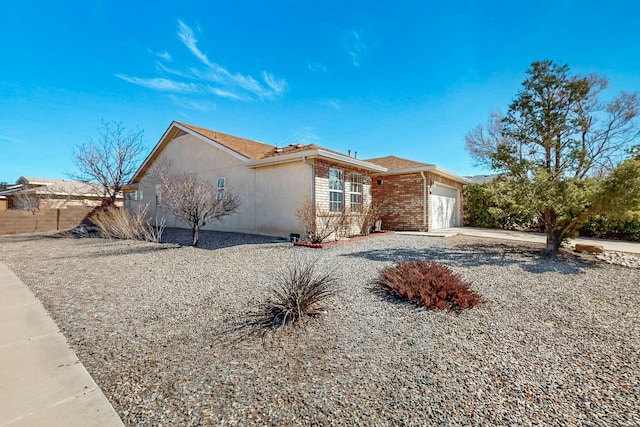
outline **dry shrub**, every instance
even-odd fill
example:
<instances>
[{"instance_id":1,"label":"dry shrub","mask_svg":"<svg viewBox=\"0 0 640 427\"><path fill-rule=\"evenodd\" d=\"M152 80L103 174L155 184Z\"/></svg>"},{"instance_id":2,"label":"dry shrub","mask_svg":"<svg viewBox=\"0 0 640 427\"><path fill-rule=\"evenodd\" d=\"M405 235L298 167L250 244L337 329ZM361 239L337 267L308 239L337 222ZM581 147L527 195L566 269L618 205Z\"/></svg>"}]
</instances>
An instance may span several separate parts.
<instances>
[{"instance_id":1,"label":"dry shrub","mask_svg":"<svg viewBox=\"0 0 640 427\"><path fill-rule=\"evenodd\" d=\"M379 210L376 204L370 203L365 205L359 219L360 219L360 231L361 235L368 235L371 233L376 221L379 219Z\"/></svg>"},{"instance_id":2,"label":"dry shrub","mask_svg":"<svg viewBox=\"0 0 640 427\"><path fill-rule=\"evenodd\" d=\"M305 199L301 205L296 211L296 215L312 243L322 243L332 236L336 241L341 237L345 237L349 236L352 225L352 218L344 209L340 212L332 212L324 210L319 210L315 208L309 199Z\"/></svg>"},{"instance_id":3,"label":"dry shrub","mask_svg":"<svg viewBox=\"0 0 640 427\"><path fill-rule=\"evenodd\" d=\"M336 279L330 274L316 274L315 269L315 262L295 260L282 274L275 285L271 287L265 300L256 306L248 326L263 331L263 336L270 332L273 333L282 327L296 323L306 316L314 316L320 314L323 309L322 303L328 298L335 294Z\"/></svg>"},{"instance_id":4,"label":"dry shrub","mask_svg":"<svg viewBox=\"0 0 640 427\"><path fill-rule=\"evenodd\" d=\"M153 226L147 218L147 207L141 207L132 213L125 209L113 206L109 206L103 209L96 210L93 214L90 219L101 231L102 237L129 240L140 240L152 242L160 242L165 225L164 218L157 222L157 226Z\"/></svg>"},{"instance_id":5,"label":"dry shrub","mask_svg":"<svg viewBox=\"0 0 640 427\"><path fill-rule=\"evenodd\" d=\"M463 281L452 270L446 266L424 260L419 260L410 262L400 261L395 265L382 269L379 274L378 283L384 290L402 299L406 299L415 304L438 310L451 309L463 309L470 308L481 302L481 297L470 288L469 284Z\"/></svg>"}]
</instances>

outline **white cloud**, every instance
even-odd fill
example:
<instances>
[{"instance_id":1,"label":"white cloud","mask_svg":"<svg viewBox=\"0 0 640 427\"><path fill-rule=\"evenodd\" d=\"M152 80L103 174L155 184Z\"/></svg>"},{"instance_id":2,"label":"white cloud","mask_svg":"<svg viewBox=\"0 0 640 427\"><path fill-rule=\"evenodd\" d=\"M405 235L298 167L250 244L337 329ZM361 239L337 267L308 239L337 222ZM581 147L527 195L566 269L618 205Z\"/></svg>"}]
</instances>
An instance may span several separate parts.
<instances>
[{"instance_id":1,"label":"white cloud","mask_svg":"<svg viewBox=\"0 0 640 427\"><path fill-rule=\"evenodd\" d=\"M158 52L160 51L155 51L149 48L147 50L148 53L158 57L159 58L163 60L168 62L172 61L172 58L170 54L166 51Z\"/></svg>"},{"instance_id":2,"label":"white cloud","mask_svg":"<svg viewBox=\"0 0 640 427\"><path fill-rule=\"evenodd\" d=\"M198 92L198 86L193 83L189 83L179 82L164 78L144 78L132 77L120 74L116 74L117 77L130 83L151 89L161 91L180 92L185 93L194 92Z\"/></svg>"},{"instance_id":3,"label":"white cloud","mask_svg":"<svg viewBox=\"0 0 640 427\"><path fill-rule=\"evenodd\" d=\"M275 144L279 146L284 146L290 144L301 144L305 145L312 144L320 140L319 136L314 133L312 127L308 126L304 126L282 140Z\"/></svg>"},{"instance_id":4,"label":"white cloud","mask_svg":"<svg viewBox=\"0 0 640 427\"><path fill-rule=\"evenodd\" d=\"M365 41L365 34L363 30L351 29L344 33L344 46L346 51L350 57L353 65L359 67L361 64L368 51L368 47Z\"/></svg>"},{"instance_id":5,"label":"white cloud","mask_svg":"<svg viewBox=\"0 0 640 427\"><path fill-rule=\"evenodd\" d=\"M198 41L195 37L192 29L182 21L179 18L178 23L178 29L177 33L178 37L182 42L192 53L195 56L204 64L210 67L212 66L206 55L199 50L197 46Z\"/></svg>"},{"instance_id":6,"label":"white cloud","mask_svg":"<svg viewBox=\"0 0 640 427\"><path fill-rule=\"evenodd\" d=\"M268 87L270 88L273 94L277 96L281 94L286 90L287 84L284 79L278 79L271 74L263 70L263 78Z\"/></svg>"},{"instance_id":7,"label":"white cloud","mask_svg":"<svg viewBox=\"0 0 640 427\"><path fill-rule=\"evenodd\" d=\"M274 76L266 71L261 72L263 82L258 81L250 75L232 71L210 60L206 54L199 49L196 34L193 29L182 21L178 19L177 37L184 45L197 59L200 64L195 66L187 64L184 68L176 67L170 68L158 60L155 65L159 73L177 78L181 81L166 77L146 78L132 77L117 73L117 77L134 84L161 91L186 92L209 94L228 99L248 102L247 101L278 98L283 95L287 88L287 81ZM171 56L167 51L154 53L160 58L166 61L171 61Z\"/></svg>"},{"instance_id":8,"label":"white cloud","mask_svg":"<svg viewBox=\"0 0 640 427\"><path fill-rule=\"evenodd\" d=\"M240 94L214 87L207 87L208 91L216 96L233 100L249 101L252 100L245 95Z\"/></svg>"},{"instance_id":9,"label":"white cloud","mask_svg":"<svg viewBox=\"0 0 640 427\"><path fill-rule=\"evenodd\" d=\"M326 66L320 63L312 62L306 64L309 70L315 73L327 73L327 69Z\"/></svg>"},{"instance_id":10,"label":"white cloud","mask_svg":"<svg viewBox=\"0 0 640 427\"><path fill-rule=\"evenodd\" d=\"M335 99L329 99L324 102L326 105L337 110L341 110L342 106L340 101Z\"/></svg>"},{"instance_id":11,"label":"white cloud","mask_svg":"<svg viewBox=\"0 0 640 427\"><path fill-rule=\"evenodd\" d=\"M0 134L0 140L6 141L10 143L23 145L28 143L23 140L19 139Z\"/></svg>"},{"instance_id":12,"label":"white cloud","mask_svg":"<svg viewBox=\"0 0 640 427\"><path fill-rule=\"evenodd\" d=\"M164 52L156 52L156 56L166 61L172 61L172 57L171 56L167 51L162 51Z\"/></svg>"}]
</instances>

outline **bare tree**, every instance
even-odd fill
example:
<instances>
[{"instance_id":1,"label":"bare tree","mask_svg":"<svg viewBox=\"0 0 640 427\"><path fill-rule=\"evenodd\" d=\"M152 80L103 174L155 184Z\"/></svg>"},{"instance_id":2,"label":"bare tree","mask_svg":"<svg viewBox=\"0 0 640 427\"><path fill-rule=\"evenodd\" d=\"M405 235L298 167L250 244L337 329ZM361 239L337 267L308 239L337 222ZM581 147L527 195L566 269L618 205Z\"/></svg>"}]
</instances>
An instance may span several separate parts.
<instances>
[{"instance_id":1,"label":"bare tree","mask_svg":"<svg viewBox=\"0 0 640 427\"><path fill-rule=\"evenodd\" d=\"M192 245L197 247L199 238L199 229L215 219L219 220L237 211L239 206L239 198L228 187L223 194L218 193L217 187L206 181L197 174L193 173L173 174L167 172L168 166L154 171L161 185L162 203L176 218L190 225L192 229Z\"/></svg>"},{"instance_id":2,"label":"bare tree","mask_svg":"<svg viewBox=\"0 0 640 427\"><path fill-rule=\"evenodd\" d=\"M28 189L27 190L23 190L16 193L13 198L13 203L14 209L27 210L34 214L36 211L40 210L41 200L43 200L44 196Z\"/></svg>"},{"instance_id":3,"label":"bare tree","mask_svg":"<svg viewBox=\"0 0 640 427\"><path fill-rule=\"evenodd\" d=\"M139 130L127 132L121 122L102 122L98 139L76 146L73 151L72 157L78 169L78 173L69 174L74 179L87 182L96 182L105 196L115 203L117 196L131 179L136 171L144 152L143 139L143 131Z\"/></svg>"}]
</instances>

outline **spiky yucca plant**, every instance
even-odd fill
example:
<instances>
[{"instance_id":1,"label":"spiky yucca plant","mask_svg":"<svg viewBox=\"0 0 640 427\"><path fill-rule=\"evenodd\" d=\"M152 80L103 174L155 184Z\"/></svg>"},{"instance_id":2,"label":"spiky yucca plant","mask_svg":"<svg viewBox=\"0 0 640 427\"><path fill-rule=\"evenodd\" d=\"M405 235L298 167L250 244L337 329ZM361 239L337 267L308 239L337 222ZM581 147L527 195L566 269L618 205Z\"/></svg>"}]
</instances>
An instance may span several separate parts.
<instances>
[{"instance_id":1,"label":"spiky yucca plant","mask_svg":"<svg viewBox=\"0 0 640 427\"><path fill-rule=\"evenodd\" d=\"M253 314L252 326L262 329L264 333L273 332L285 326L294 324L306 316L314 316L320 314L323 309L322 303L328 298L335 294L337 280L330 274L317 274L315 270L316 262L296 260L284 270L277 283L270 288L267 298L262 302L258 304Z\"/></svg>"}]
</instances>

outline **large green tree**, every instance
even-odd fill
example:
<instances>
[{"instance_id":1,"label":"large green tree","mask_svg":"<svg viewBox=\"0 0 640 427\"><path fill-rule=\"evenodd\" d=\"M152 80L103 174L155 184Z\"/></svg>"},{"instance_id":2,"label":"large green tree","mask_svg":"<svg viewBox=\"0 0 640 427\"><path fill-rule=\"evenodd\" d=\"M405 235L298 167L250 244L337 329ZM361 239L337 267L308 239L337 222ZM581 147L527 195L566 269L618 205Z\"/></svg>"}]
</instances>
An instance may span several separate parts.
<instances>
[{"instance_id":1,"label":"large green tree","mask_svg":"<svg viewBox=\"0 0 640 427\"><path fill-rule=\"evenodd\" d=\"M571 75L567 65L559 65L549 60L533 63L527 71L527 77L504 117L494 112L486 126L479 126L466 135L467 149L478 162L504 174L507 185L502 186L502 197L508 198L519 212L529 211L543 223L547 237L547 251L557 251L563 241L581 222L594 213L618 215L629 210L638 210L638 188L629 188L635 182L634 173L640 175L640 162L629 157L630 150L640 134L638 118L640 103L635 93L622 93L607 103L600 101L601 92L608 87L608 81L596 75L585 76Z\"/></svg>"}]
</instances>

